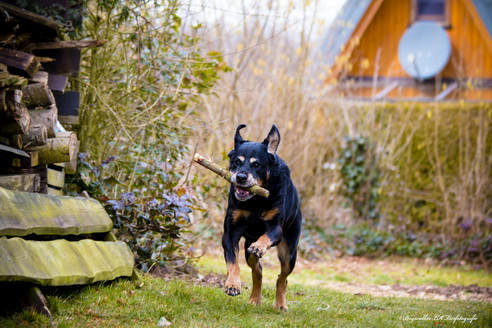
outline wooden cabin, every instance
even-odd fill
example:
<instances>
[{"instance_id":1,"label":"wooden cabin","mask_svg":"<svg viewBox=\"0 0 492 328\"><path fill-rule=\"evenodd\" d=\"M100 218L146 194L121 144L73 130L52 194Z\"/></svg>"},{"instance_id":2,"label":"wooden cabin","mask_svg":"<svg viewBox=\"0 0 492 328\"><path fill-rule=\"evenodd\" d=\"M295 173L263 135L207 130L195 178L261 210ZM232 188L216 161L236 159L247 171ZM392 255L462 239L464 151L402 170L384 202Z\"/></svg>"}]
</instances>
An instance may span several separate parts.
<instances>
[{"instance_id":1,"label":"wooden cabin","mask_svg":"<svg viewBox=\"0 0 492 328\"><path fill-rule=\"evenodd\" d=\"M330 85L331 95L379 100L451 101L455 100L476 101L492 101L492 0L347 0L331 27L323 43L323 53L330 68L326 83Z\"/></svg>"}]
</instances>

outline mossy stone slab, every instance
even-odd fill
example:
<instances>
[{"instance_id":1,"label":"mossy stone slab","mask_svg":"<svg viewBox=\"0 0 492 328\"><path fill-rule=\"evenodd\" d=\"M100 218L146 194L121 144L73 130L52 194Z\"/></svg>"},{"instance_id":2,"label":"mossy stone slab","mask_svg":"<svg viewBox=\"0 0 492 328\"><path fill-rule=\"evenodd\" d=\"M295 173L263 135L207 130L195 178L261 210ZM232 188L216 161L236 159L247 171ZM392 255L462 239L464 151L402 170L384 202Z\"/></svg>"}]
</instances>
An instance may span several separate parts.
<instances>
[{"instance_id":1,"label":"mossy stone slab","mask_svg":"<svg viewBox=\"0 0 492 328\"><path fill-rule=\"evenodd\" d=\"M127 245L123 242L96 241L88 239L72 242L63 239L48 241L34 241L16 237L12 238L2 237L0 241L0 281L13 281L28 282L40 285L59 286L85 284L101 281L112 280L121 276L132 276L134 264L134 257Z\"/></svg>"},{"instance_id":2,"label":"mossy stone slab","mask_svg":"<svg viewBox=\"0 0 492 328\"><path fill-rule=\"evenodd\" d=\"M47 235L75 235L108 232L112 229L113 224L110 218L100 203L95 200L84 198L77 198L65 196L56 196L8 190L0 187L0 236L25 236L30 234Z\"/></svg>"}]
</instances>

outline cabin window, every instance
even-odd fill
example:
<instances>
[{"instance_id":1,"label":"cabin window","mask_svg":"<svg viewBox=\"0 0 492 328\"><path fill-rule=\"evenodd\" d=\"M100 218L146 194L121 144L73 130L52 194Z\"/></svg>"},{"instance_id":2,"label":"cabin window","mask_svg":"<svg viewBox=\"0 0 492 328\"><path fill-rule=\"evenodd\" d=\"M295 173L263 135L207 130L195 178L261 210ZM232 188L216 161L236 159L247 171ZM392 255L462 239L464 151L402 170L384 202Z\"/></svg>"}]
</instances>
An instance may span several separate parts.
<instances>
[{"instance_id":1,"label":"cabin window","mask_svg":"<svg viewBox=\"0 0 492 328\"><path fill-rule=\"evenodd\" d=\"M442 23L448 23L448 0L413 0L413 13L414 21L434 21Z\"/></svg>"}]
</instances>

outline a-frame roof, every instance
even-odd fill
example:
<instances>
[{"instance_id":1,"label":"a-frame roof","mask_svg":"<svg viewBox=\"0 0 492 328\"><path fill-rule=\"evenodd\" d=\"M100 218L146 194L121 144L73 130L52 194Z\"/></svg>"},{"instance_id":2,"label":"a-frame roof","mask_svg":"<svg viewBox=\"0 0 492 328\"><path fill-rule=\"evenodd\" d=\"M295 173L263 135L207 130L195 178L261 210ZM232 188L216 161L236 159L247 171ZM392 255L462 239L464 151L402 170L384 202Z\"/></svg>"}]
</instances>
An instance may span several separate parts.
<instances>
[{"instance_id":1,"label":"a-frame roof","mask_svg":"<svg viewBox=\"0 0 492 328\"><path fill-rule=\"evenodd\" d=\"M322 47L322 51L325 55L326 63L332 67L337 57L343 50L350 39L356 31L364 16L371 20L383 0L347 0L330 27L326 37L323 41ZM490 41L492 37L492 0L462 0L470 3L474 5L476 12L478 12L483 24L488 32ZM373 13L366 13L370 8L372 4Z\"/></svg>"},{"instance_id":2,"label":"a-frame roof","mask_svg":"<svg viewBox=\"0 0 492 328\"><path fill-rule=\"evenodd\" d=\"M490 37L492 37L492 0L472 0L472 1L482 20L488 31Z\"/></svg>"}]
</instances>

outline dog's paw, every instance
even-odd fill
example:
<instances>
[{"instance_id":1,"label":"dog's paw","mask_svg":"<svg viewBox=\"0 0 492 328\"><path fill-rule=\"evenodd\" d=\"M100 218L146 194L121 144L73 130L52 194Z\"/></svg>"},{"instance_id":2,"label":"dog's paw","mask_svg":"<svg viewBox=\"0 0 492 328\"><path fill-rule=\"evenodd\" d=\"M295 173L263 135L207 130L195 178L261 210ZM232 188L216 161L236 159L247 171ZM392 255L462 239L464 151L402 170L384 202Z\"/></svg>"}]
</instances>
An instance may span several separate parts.
<instances>
[{"instance_id":1,"label":"dog's paw","mask_svg":"<svg viewBox=\"0 0 492 328\"><path fill-rule=\"evenodd\" d=\"M275 307L278 311L282 312L283 311L287 311L288 309L287 305L277 305L276 303Z\"/></svg>"},{"instance_id":2,"label":"dog's paw","mask_svg":"<svg viewBox=\"0 0 492 328\"><path fill-rule=\"evenodd\" d=\"M233 278L229 278L226 280L225 287L225 293L230 296L236 296L240 294L241 292L241 283L240 279Z\"/></svg>"},{"instance_id":3,"label":"dog's paw","mask_svg":"<svg viewBox=\"0 0 492 328\"><path fill-rule=\"evenodd\" d=\"M267 251L267 247L266 246L261 244L262 243L254 243L248 248L248 252L260 258L264 255L265 255Z\"/></svg>"},{"instance_id":4,"label":"dog's paw","mask_svg":"<svg viewBox=\"0 0 492 328\"><path fill-rule=\"evenodd\" d=\"M253 295L250 297L248 302L253 305L257 306L261 305L261 300L262 302L261 295L259 297L257 296L253 296Z\"/></svg>"}]
</instances>

